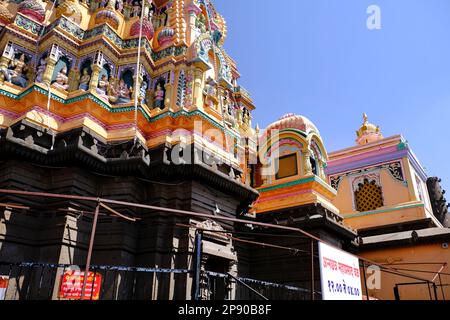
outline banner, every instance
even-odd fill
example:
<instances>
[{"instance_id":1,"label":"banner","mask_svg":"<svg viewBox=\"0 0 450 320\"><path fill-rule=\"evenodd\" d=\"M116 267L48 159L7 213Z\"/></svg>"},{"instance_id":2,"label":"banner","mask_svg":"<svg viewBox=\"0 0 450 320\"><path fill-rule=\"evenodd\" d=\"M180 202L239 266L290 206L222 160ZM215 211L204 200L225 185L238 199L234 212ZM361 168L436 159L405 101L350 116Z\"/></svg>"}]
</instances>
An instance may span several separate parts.
<instances>
[{"instance_id":1,"label":"banner","mask_svg":"<svg viewBox=\"0 0 450 320\"><path fill-rule=\"evenodd\" d=\"M61 284L59 294L59 298L64 299L81 299L81 295L84 278L84 271L74 270L69 270L64 273L61 280ZM95 274L89 271L86 285L84 297L85 300L99 300L101 283L102 283L101 276L100 274Z\"/></svg>"},{"instance_id":2,"label":"banner","mask_svg":"<svg viewBox=\"0 0 450 320\"><path fill-rule=\"evenodd\" d=\"M359 262L358 258L344 251L336 249L319 241L319 255L321 278L322 296L323 300L362 300L361 279L360 275Z\"/></svg>"},{"instance_id":3,"label":"banner","mask_svg":"<svg viewBox=\"0 0 450 320\"><path fill-rule=\"evenodd\" d=\"M0 276L0 300L5 300L6 296L6 292L8 285L9 281L9 277L7 276Z\"/></svg>"}]
</instances>

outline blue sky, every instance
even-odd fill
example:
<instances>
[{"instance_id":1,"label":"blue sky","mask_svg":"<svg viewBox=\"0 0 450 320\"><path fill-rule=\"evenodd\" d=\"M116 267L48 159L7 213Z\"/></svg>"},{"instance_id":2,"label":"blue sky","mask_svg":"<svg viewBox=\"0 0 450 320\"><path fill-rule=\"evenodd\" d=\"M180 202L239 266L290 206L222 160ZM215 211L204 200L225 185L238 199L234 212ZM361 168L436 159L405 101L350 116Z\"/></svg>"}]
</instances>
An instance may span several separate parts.
<instances>
[{"instance_id":1,"label":"blue sky","mask_svg":"<svg viewBox=\"0 0 450 320\"><path fill-rule=\"evenodd\" d=\"M255 124L259 123L262 128L289 112L305 115L318 126L328 151L332 151L354 145L356 131L362 123L362 113L366 112L371 122L380 126L385 137L403 133L429 175L442 177L444 188L450 189L450 172L448 168L450 128L450 0L289 0L279 1L257 0L214 0L215 7L225 18L228 25L228 37L224 47L237 62L241 75L240 84L250 91L257 107L253 115ZM379 5L381 12L381 30L369 30L366 25L368 5Z\"/></svg>"}]
</instances>

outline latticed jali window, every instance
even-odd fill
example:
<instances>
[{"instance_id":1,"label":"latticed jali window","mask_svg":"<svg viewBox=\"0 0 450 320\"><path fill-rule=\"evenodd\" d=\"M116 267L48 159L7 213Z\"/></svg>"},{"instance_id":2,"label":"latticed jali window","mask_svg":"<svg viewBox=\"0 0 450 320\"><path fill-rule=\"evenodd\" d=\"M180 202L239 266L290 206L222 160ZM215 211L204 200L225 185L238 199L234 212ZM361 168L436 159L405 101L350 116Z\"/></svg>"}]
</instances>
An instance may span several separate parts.
<instances>
[{"instance_id":1,"label":"latticed jali window","mask_svg":"<svg viewBox=\"0 0 450 320\"><path fill-rule=\"evenodd\" d=\"M370 181L365 178L364 183L360 183L357 190L355 192L356 209L360 212L363 212L375 210L383 206L382 188L377 185L375 181Z\"/></svg>"}]
</instances>

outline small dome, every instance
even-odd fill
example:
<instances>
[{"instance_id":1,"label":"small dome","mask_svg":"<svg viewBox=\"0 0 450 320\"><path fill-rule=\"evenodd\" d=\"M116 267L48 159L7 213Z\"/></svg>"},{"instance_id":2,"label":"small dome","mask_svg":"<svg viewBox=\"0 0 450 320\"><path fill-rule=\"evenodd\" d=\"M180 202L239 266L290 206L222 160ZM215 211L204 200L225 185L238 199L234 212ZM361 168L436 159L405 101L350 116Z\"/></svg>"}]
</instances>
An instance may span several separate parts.
<instances>
[{"instance_id":1,"label":"small dome","mask_svg":"<svg viewBox=\"0 0 450 320\"><path fill-rule=\"evenodd\" d=\"M114 10L114 9L107 7L101 10L96 14L95 21L96 24L107 23L112 27L115 29L117 29L119 25L119 19L117 15Z\"/></svg>"},{"instance_id":2,"label":"small dome","mask_svg":"<svg viewBox=\"0 0 450 320\"><path fill-rule=\"evenodd\" d=\"M154 29L152 24L149 20L145 19L143 20L142 29L142 35L148 38L148 41L152 39L154 35ZM140 31L140 27L141 25L139 20L132 25L130 32L130 36L134 37L135 36L139 36Z\"/></svg>"},{"instance_id":3,"label":"small dome","mask_svg":"<svg viewBox=\"0 0 450 320\"><path fill-rule=\"evenodd\" d=\"M78 3L73 0L67 0L57 7L57 16L58 18L62 16L63 15L73 22L77 23L79 25L82 20L82 14L79 7Z\"/></svg>"},{"instance_id":4,"label":"small dome","mask_svg":"<svg viewBox=\"0 0 450 320\"><path fill-rule=\"evenodd\" d=\"M297 129L305 132L307 136L311 133L315 133L320 136L319 131L312 121L305 117L300 115L296 115L291 113L292 114L287 114L279 119L279 120L271 124L265 131L276 130L281 130L290 128L293 129Z\"/></svg>"},{"instance_id":5,"label":"small dome","mask_svg":"<svg viewBox=\"0 0 450 320\"><path fill-rule=\"evenodd\" d=\"M160 46L164 46L165 44L169 43L173 40L175 33L174 29L173 29L169 27L164 27L159 33L157 38Z\"/></svg>"},{"instance_id":6,"label":"small dome","mask_svg":"<svg viewBox=\"0 0 450 320\"><path fill-rule=\"evenodd\" d=\"M18 7L18 12L19 12L28 17L34 20L42 23L45 19L45 11L43 7L38 3L34 0L26 0L22 2L21 2Z\"/></svg>"},{"instance_id":7,"label":"small dome","mask_svg":"<svg viewBox=\"0 0 450 320\"><path fill-rule=\"evenodd\" d=\"M12 21L14 17L13 16L10 12L5 6L2 1L2 3L0 3L0 24L5 25L7 25L12 22Z\"/></svg>"},{"instance_id":8,"label":"small dome","mask_svg":"<svg viewBox=\"0 0 450 320\"><path fill-rule=\"evenodd\" d=\"M364 121L362 125L358 131L356 132L357 136L356 140L357 144L362 145L374 142L383 139L383 135L381 133L379 126L377 126L368 122L368 116L364 113L363 116Z\"/></svg>"}]
</instances>

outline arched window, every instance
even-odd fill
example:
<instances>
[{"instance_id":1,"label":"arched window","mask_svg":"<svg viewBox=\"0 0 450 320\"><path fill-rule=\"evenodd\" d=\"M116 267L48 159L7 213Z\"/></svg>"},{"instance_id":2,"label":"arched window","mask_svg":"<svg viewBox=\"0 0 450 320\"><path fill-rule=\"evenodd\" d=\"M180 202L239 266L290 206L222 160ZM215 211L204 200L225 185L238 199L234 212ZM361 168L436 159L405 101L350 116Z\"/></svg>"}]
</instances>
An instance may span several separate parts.
<instances>
[{"instance_id":1,"label":"arched window","mask_svg":"<svg viewBox=\"0 0 450 320\"><path fill-rule=\"evenodd\" d=\"M377 185L376 181L369 181L369 179L364 179L363 183L359 183L358 187L355 193L356 210L360 212L372 211L384 206L382 192L382 188Z\"/></svg>"},{"instance_id":2,"label":"arched window","mask_svg":"<svg viewBox=\"0 0 450 320\"><path fill-rule=\"evenodd\" d=\"M310 161L313 174L318 175L319 175L317 164L317 162L315 158L314 157L310 157Z\"/></svg>"}]
</instances>

